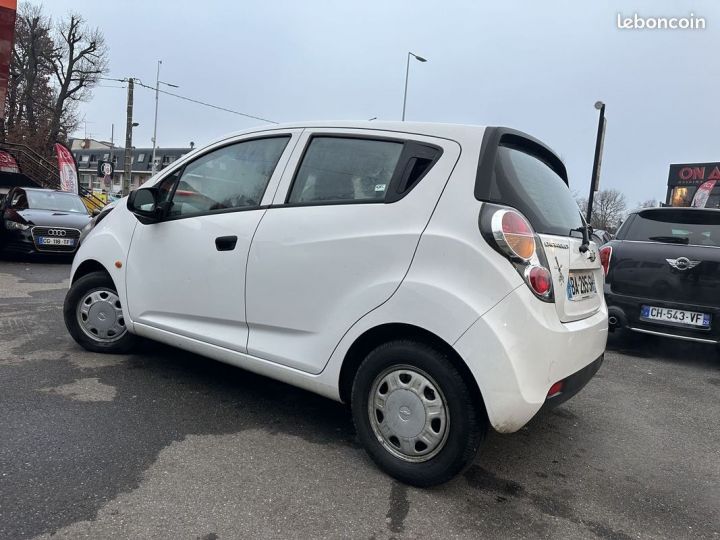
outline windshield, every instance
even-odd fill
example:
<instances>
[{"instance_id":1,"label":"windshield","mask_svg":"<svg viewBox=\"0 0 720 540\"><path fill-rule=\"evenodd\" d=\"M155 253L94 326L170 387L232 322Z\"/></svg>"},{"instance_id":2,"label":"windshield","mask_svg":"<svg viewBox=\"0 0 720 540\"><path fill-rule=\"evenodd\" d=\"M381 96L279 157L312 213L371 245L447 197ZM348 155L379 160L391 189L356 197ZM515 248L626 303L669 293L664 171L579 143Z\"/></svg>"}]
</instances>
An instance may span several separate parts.
<instances>
[{"instance_id":1,"label":"windshield","mask_svg":"<svg viewBox=\"0 0 720 540\"><path fill-rule=\"evenodd\" d=\"M28 198L29 208L34 209L39 209L88 214L87 210L79 196L71 193L56 192L52 191L45 192L28 190L26 193Z\"/></svg>"},{"instance_id":2,"label":"windshield","mask_svg":"<svg viewBox=\"0 0 720 540\"><path fill-rule=\"evenodd\" d=\"M626 228L622 231L624 235L622 239L627 240L659 242L685 244L703 246L720 246L720 212L715 211L668 209L639 212L628 224Z\"/></svg>"},{"instance_id":3,"label":"windshield","mask_svg":"<svg viewBox=\"0 0 720 540\"><path fill-rule=\"evenodd\" d=\"M571 232L584 226L578 207L565 181L548 165L533 155L515 148L500 146L497 152L494 174L489 187L489 200L516 208L524 214L537 232L565 236L575 235Z\"/></svg>"}]
</instances>

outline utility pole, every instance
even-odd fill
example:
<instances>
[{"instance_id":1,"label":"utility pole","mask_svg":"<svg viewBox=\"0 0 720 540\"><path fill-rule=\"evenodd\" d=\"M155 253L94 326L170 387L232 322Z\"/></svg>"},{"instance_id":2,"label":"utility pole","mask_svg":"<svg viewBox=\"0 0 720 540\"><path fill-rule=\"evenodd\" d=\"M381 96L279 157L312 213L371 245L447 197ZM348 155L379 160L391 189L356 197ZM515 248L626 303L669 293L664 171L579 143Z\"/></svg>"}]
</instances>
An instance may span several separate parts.
<instances>
[{"instance_id":1,"label":"utility pole","mask_svg":"<svg viewBox=\"0 0 720 540\"><path fill-rule=\"evenodd\" d=\"M129 78L128 81L127 108L127 116L126 133L123 176L122 189L123 196L127 196L129 192L130 186L131 164L132 146L133 112L133 102L134 82L134 78Z\"/></svg>"},{"instance_id":2,"label":"utility pole","mask_svg":"<svg viewBox=\"0 0 720 540\"><path fill-rule=\"evenodd\" d=\"M594 198L594 194L599 188L599 179L606 124L605 113L605 104L601 101L595 102L595 108L599 110L599 117L594 159L592 173L586 216L586 221L589 225L591 221Z\"/></svg>"}]
</instances>

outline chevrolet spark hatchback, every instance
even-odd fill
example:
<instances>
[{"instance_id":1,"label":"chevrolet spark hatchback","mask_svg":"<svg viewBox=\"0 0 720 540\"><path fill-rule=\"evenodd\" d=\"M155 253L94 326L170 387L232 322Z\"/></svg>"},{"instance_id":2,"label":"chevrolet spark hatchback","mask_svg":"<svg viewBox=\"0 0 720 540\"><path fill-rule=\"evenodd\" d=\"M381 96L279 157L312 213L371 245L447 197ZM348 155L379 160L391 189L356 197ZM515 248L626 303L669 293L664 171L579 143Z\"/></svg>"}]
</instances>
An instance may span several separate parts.
<instances>
[{"instance_id":1,"label":"chevrolet spark hatchback","mask_svg":"<svg viewBox=\"0 0 720 540\"><path fill-rule=\"evenodd\" d=\"M64 312L68 329L79 344L92 351L125 352L140 335L254 371L350 404L359 439L377 464L398 479L421 487L449 480L473 460L489 426L503 433L519 430L544 406L563 401L578 391L600 367L607 336L607 310L602 296L603 276L600 261L569 190L565 166L545 145L525 134L502 128L400 123L349 123L282 126L230 136L185 156L116 206L86 237L74 261Z\"/></svg>"}]
</instances>

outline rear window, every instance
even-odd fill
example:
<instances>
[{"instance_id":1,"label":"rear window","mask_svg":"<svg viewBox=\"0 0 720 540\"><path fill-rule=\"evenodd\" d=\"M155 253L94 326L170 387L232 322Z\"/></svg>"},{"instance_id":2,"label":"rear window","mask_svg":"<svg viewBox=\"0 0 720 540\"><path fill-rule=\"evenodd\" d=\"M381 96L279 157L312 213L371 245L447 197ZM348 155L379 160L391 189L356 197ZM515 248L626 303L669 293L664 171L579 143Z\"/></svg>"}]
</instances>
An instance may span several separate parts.
<instances>
[{"instance_id":1,"label":"rear window","mask_svg":"<svg viewBox=\"0 0 720 540\"><path fill-rule=\"evenodd\" d=\"M712 211L694 210L663 209L659 210L643 211L635 215L622 230L624 240L646 241L672 243L706 246L720 246L720 212Z\"/></svg>"},{"instance_id":2,"label":"rear window","mask_svg":"<svg viewBox=\"0 0 720 540\"><path fill-rule=\"evenodd\" d=\"M524 214L537 232L541 233L565 236L573 235L572 230L580 228L584 225L577 205L564 179L545 162L531 154L517 148L499 145L496 156L494 170L488 183L485 188L485 199L491 202L512 206Z\"/></svg>"}]
</instances>

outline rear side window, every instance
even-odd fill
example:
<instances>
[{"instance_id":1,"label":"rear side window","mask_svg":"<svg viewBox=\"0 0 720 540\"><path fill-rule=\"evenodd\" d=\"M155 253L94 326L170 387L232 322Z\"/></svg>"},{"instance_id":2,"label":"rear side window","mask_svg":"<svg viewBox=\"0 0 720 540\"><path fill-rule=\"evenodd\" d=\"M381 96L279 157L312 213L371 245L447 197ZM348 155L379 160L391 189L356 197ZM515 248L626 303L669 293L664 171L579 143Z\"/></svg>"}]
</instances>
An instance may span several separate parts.
<instances>
[{"instance_id":1,"label":"rear side window","mask_svg":"<svg viewBox=\"0 0 720 540\"><path fill-rule=\"evenodd\" d=\"M479 199L514 207L524 214L537 232L563 236L571 236L573 230L583 227L583 222L577 205L564 179L550 166L540 158L519 148L501 145L497 149L494 166L488 178L479 178L476 193Z\"/></svg>"},{"instance_id":2,"label":"rear side window","mask_svg":"<svg viewBox=\"0 0 720 540\"><path fill-rule=\"evenodd\" d=\"M287 203L295 203L383 202L404 147L402 142L336 137L312 137L297 173Z\"/></svg>"},{"instance_id":3,"label":"rear side window","mask_svg":"<svg viewBox=\"0 0 720 540\"><path fill-rule=\"evenodd\" d=\"M661 209L655 210L641 211L632 218L622 232L624 240L646 241L672 243L706 246L720 246L720 212L696 210Z\"/></svg>"}]
</instances>

